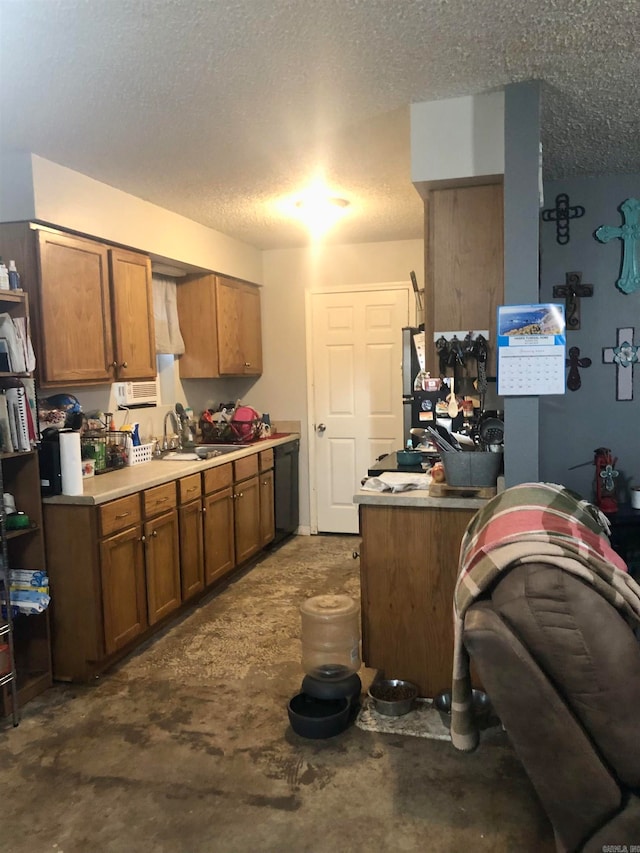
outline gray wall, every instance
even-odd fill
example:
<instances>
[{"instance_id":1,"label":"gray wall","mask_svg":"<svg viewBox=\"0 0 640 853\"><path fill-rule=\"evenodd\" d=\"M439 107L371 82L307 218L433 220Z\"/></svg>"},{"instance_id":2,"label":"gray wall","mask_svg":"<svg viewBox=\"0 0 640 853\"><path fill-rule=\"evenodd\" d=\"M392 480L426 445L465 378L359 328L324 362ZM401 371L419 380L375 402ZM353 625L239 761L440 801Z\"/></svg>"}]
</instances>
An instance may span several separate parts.
<instances>
[{"instance_id":1,"label":"gray wall","mask_svg":"<svg viewBox=\"0 0 640 853\"><path fill-rule=\"evenodd\" d=\"M562 247L556 241L555 224L542 222L540 226L541 260L541 301L552 301L552 286L565 283L565 272L582 271L582 282L594 284L594 296L581 300L581 329L567 334L567 347L578 346L581 354L592 359L591 367L580 371L582 386L578 391L540 398L540 479L566 485L587 498L593 498L594 468L592 464L571 471L571 466L592 462L594 450L602 446L610 448L617 458L620 472L640 486L640 364L634 368L634 399L628 402L616 401L616 366L602 363L602 348L615 346L618 327L635 326L634 343L640 344L640 290L626 296L615 287L621 266L622 246L620 239L602 245L593 235L600 225L620 225L622 221L618 208L621 202L630 197L640 198L640 175L617 175L545 183L545 208L555 206L556 194L568 192L571 205L583 205L586 215L570 221L570 242Z\"/></svg>"},{"instance_id":2,"label":"gray wall","mask_svg":"<svg viewBox=\"0 0 640 853\"><path fill-rule=\"evenodd\" d=\"M525 304L537 302L539 281L538 268L539 244L538 240L539 208L538 172L540 128L540 84L534 81L505 86L505 164L504 187L504 304ZM504 469L506 486L538 480L539 468L538 452L539 440L538 414L539 402L538 397L506 397L504 401L505 427Z\"/></svg>"}]
</instances>

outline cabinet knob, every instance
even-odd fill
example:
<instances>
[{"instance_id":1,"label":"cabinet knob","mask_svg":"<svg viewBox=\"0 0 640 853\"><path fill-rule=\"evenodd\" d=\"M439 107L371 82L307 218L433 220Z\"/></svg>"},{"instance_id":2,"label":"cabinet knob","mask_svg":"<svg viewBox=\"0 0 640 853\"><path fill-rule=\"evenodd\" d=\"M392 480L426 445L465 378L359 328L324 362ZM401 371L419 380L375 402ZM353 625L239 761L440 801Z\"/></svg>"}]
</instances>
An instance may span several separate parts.
<instances>
[{"instance_id":1,"label":"cabinet knob","mask_svg":"<svg viewBox=\"0 0 640 853\"><path fill-rule=\"evenodd\" d=\"M128 367L128 364L125 360L120 366L125 369Z\"/></svg>"},{"instance_id":2,"label":"cabinet knob","mask_svg":"<svg viewBox=\"0 0 640 853\"><path fill-rule=\"evenodd\" d=\"M115 369L116 367L117 369L117 362L115 361L113 361L110 366Z\"/></svg>"},{"instance_id":3,"label":"cabinet knob","mask_svg":"<svg viewBox=\"0 0 640 853\"><path fill-rule=\"evenodd\" d=\"M352 557L354 560L359 558L360 555L359 552L354 550L352 553Z\"/></svg>"},{"instance_id":4,"label":"cabinet knob","mask_svg":"<svg viewBox=\"0 0 640 853\"><path fill-rule=\"evenodd\" d=\"M202 507L200 511L202 515L206 514L207 510L206 507Z\"/></svg>"},{"instance_id":5,"label":"cabinet knob","mask_svg":"<svg viewBox=\"0 0 640 853\"><path fill-rule=\"evenodd\" d=\"M246 367L250 367L251 365L251 363L249 362L245 362L244 365Z\"/></svg>"},{"instance_id":6,"label":"cabinet knob","mask_svg":"<svg viewBox=\"0 0 640 853\"><path fill-rule=\"evenodd\" d=\"M144 535L142 535L139 540L139 541L143 543L146 542L146 536Z\"/></svg>"},{"instance_id":7,"label":"cabinet knob","mask_svg":"<svg viewBox=\"0 0 640 853\"><path fill-rule=\"evenodd\" d=\"M157 534L158 536L157 530L153 530L151 534L152 537L157 537Z\"/></svg>"}]
</instances>

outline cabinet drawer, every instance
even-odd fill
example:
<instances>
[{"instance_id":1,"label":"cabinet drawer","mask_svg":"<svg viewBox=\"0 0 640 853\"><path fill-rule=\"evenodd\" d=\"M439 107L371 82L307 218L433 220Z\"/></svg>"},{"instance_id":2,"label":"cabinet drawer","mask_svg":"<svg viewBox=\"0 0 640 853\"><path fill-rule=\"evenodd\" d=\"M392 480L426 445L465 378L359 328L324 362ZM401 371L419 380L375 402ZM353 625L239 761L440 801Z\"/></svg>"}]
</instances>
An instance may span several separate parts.
<instances>
[{"instance_id":1,"label":"cabinet drawer","mask_svg":"<svg viewBox=\"0 0 640 853\"><path fill-rule=\"evenodd\" d=\"M142 493L143 497L144 516L148 518L176 506L176 484L174 480L173 482L165 484L146 490Z\"/></svg>"},{"instance_id":2,"label":"cabinet drawer","mask_svg":"<svg viewBox=\"0 0 640 853\"><path fill-rule=\"evenodd\" d=\"M274 453L273 448L267 450L259 452L259 469L261 472L266 471L274 467Z\"/></svg>"},{"instance_id":3,"label":"cabinet drawer","mask_svg":"<svg viewBox=\"0 0 640 853\"><path fill-rule=\"evenodd\" d=\"M258 475L258 454L255 453L251 455L240 459L234 462L234 481L236 482Z\"/></svg>"},{"instance_id":4,"label":"cabinet drawer","mask_svg":"<svg viewBox=\"0 0 640 853\"><path fill-rule=\"evenodd\" d=\"M201 496L202 492L201 478L199 474L195 474L181 478L178 482L178 500L180 505L184 504Z\"/></svg>"},{"instance_id":5,"label":"cabinet drawer","mask_svg":"<svg viewBox=\"0 0 640 853\"><path fill-rule=\"evenodd\" d=\"M138 493L120 499L109 502L99 507L99 515L101 536L104 537L138 523L141 519L140 506L140 497Z\"/></svg>"},{"instance_id":6,"label":"cabinet drawer","mask_svg":"<svg viewBox=\"0 0 640 853\"><path fill-rule=\"evenodd\" d=\"M230 486L232 482L232 464L228 463L208 469L203 472L203 479L204 493L209 494Z\"/></svg>"}]
</instances>

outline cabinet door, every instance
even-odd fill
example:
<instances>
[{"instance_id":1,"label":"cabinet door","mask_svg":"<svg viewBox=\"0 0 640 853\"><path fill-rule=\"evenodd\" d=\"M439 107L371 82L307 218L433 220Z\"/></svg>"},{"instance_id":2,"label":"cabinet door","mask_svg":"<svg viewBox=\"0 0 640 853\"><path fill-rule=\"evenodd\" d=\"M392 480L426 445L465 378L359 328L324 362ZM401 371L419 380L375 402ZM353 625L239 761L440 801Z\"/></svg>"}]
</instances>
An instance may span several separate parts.
<instances>
[{"instance_id":1,"label":"cabinet door","mask_svg":"<svg viewBox=\"0 0 640 853\"><path fill-rule=\"evenodd\" d=\"M180 562L182 601L186 600L204 589L204 542L203 538L202 507L201 500L197 499L181 506L179 510L180 554Z\"/></svg>"},{"instance_id":2,"label":"cabinet door","mask_svg":"<svg viewBox=\"0 0 640 853\"><path fill-rule=\"evenodd\" d=\"M260 292L258 288L248 285L242 285L242 308L241 341L242 353L244 357L243 372L247 375L262 375L262 349Z\"/></svg>"},{"instance_id":3,"label":"cabinet door","mask_svg":"<svg viewBox=\"0 0 640 853\"><path fill-rule=\"evenodd\" d=\"M503 191L502 184L433 189L429 194L427 215L428 245L424 247L427 256L425 327L426 341L434 341L433 333L443 330L489 330L489 359L487 365L488 376L495 375L495 352L497 307L504 301L504 286ZM427 353L427 364L439 364L434 345L430 344Z\"/></svg>"},{"instance_id":4,"label":"cabinet door","mask_svg":"<svg viewBox=\"0 0 640 853\"><path fill-rule=\"evenodd\" d=\"M258 476L235 484L234 490L234 510L235 532L236 559L238 566L255 554L260 548L260 481Z\"/></svg>"},{"instance_id":5,"label":"cabinet door","mask_svg":"<svg viewBox=\"0 0 640 853\"><path fill-rule=\"evenodd\" d=\"M219 376L217 323L216 312L216 277L212 274L201 276L188 276L177 286L177 306L181 333L185 344L185 351L178 361L181 378L207 378Z\"/></svg>"},{"instance_id":6,"label":"cabinet door","mask_svg":"<svg viewBox=\"0 0 640 853\"><path fill-rule=\"evenodd\" d=\"M453 621L450 613L456 580L456 568L461 539L475 511L467 509L373 506L360 507L360 528L362 536L360 555L363 659L368 667L381 670L417 684L420 696L433 696L450 683L453 660Z\"/></svg>"},{"instance_id":7,"label":"cabinet door","mask_svg":"<svg viewBox=\"0 0 640 853\"><path fill-rule=\"evenodd\" d=\"M242 325L243 318L242 313L243 291L239 282L229 280L219 276L217 280L216 293L216 307L218 334L219 369L220 375L243 375L245 371L245 359L242 347L242 340L243 336Z\"/></svg>"},{"instance_id":8,"label":"cabinet door","mask_svg":"<svg viewBox=\"0 0 640 853\"><path fill-rule=\"evenodd\" d=\"M236 566L234 546L234 522L233 491L230 487L208 495L203 500L204 526L205 583L208 585L231 571Z\"/></svg>"},{"instance_id":9,"label":"cabinet door","mask_svg":"<svg viewBox=\"0 0 640 853\"><path fill-rule=\"evenodd\" d=\"M273 540L275 533L274 500L274 484L273 469L260 474L260 542L262 548L267 545Z\"/></svg>"},{"instance_id":10,"label":"cabinet door","mask_svg":"<svg viewBox=\"0 0 640 853\"><path fill-rule=\"evenodd\" d=\"M113 380L113 352L111 326L111 313L107 248L98 243L80 238L42 231L37 231L40 272L39 314L39 371L41 384L96 381L109 382Z\"/></svg>"},{"instance_id":11,"label":"cabinet door","mask_svg":"<svg viewBox=\"0 0 640 853\"><path fill-rule=\"evenodd\" d=\"M147 628L147 616L145 594L144 558L140 526L136 526L101 541L100 546L100 558L105 649L108 655L127 644Z\"/></svg>"},{"instance_id":12,"label":"cabinet door","mask_svg":"<svg viewBox=\"0 0 640 853\"><path fill-rule=\"evenodd\" d=\"M116 377L121 380L132 380L153 379L156 375L155 341L154 318L150 261L148 257L133 252L117 249L109 250L111 277L114 344L116 367Z\"/></svg>"},{"instance_id":13,"label":"cabinet door","mask_svg":"<svg viewBox=\"0 0 640 853\"><path fill-rule=\"evenodd\" d=\"M177 608L181 601L180 564L178 522L177 511L174 509L145 523L147 600L149 620L149 624L152 625Z\"/></svg>"}]
</instances>

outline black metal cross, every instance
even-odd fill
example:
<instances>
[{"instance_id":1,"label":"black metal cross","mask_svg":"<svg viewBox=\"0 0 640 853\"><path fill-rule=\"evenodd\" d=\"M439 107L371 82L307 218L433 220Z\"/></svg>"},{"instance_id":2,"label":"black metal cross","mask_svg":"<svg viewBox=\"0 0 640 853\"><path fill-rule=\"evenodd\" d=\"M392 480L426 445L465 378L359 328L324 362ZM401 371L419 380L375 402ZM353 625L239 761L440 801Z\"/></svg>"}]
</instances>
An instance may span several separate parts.
<instances>
[{"instance_id":1,"label":"black metal cross","mask_svg":"<svg viewBox=\"0 0 640 853\"><path fill-rule=\"evenodd\" d=\"M570 238L569 229L569 223L570 219L583 217L585 209L582 205L570 206L569 197L567 193L561 193L556 196L555 203L555 208L550 208L543 210L542 215L543 221L556 221L556 240L558 244L563 245L567 244Z\"/></svg>"},{"instance_id":2,"label":"black metal cross","mask_svg":"<svg viewBox=\"0 0 640 853\"><path fill-rule=\"evenodd\" d=\"M560 297L565 299L565 317L567 330L576 330L580 329L580 298L585 297L591 297L593 294L593 285L589 284L583 284L581 281L582 272L569 272L564 275L566 280L564 285L557 285L553 287L553 297L556 298Z\"/></svg>"},{"instance_id":3,"label":"black metal cross","mask_svg":"<svg viewBox=\"0 0 640 853\"><path fill-rule=\"evenodd\" d=\"M566 366L570 368L567 380L567 388L572 391L577 391L581 386L581 379L578 368L587 368L591 366L592 360L587 357L580 358L580 349L574 346L569 349L569 358L566 359Z\"/></svg>"}]
</instances>

